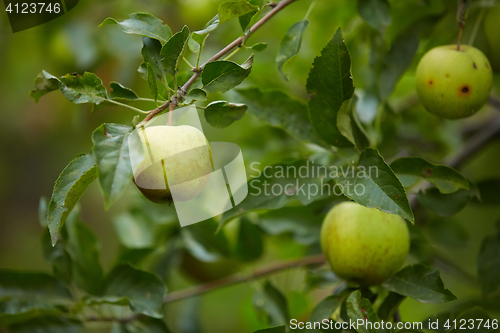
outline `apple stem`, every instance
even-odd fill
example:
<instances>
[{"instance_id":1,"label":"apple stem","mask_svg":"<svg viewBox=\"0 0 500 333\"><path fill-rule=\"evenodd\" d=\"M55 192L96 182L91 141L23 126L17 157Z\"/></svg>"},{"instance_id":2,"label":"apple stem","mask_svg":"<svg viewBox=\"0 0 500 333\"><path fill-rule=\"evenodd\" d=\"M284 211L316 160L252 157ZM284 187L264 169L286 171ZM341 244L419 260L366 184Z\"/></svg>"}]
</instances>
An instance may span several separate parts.
<instances>
[{"instance_id":1,"label":"apple stem","mask_svg":"<svg viewBox=\"0 0 500 333\"><path fill-rule=\"evenodd\" d=\"M460 49L462 41L463 32L465 27L465 21L467 17L467 11L469 3L469 1L467 0L459 0L459 2L457 10L457 19L459 27L459 32L457 44L457 51L460 51Z\"/></svg>"}]
</instances>

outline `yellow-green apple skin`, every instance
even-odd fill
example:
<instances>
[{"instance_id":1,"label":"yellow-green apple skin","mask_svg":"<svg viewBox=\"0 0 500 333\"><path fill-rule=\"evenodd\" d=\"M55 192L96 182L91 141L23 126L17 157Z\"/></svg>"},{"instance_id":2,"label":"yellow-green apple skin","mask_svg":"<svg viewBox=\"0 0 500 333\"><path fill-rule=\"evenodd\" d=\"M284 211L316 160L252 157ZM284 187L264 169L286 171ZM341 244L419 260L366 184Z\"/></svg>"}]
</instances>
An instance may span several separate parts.
<instances>
[{"instance_id":1,"label":"yellow-green apple skin","mask_svg":"<svg viewBox=\"0 0 500 333\"><path fill-rule=\"evenodd\" d=\"M335 206L329 211L324 220L321 231L321 247L326 258L335 274L344 279L365 286L377 285L394 275L401 267L409 251L410 239L406 222L399 216L386 213L374 208L368 208L353 202L344 202Z\"/></svg>"},{"instance_id":2,"label":"yellow-green apple skin","mask_svg":"<svg viewBox=\"0 0 500 333\"><path fill-rule=\"evenodd\" d=\"M438 116L449 119L457 119L470 116L479 110L487 101L492 86L492 70L489 61L481 51L468 45L462 45L459 52L456 45L447 45L434 48L427 52L419 62L416 73L416 88L420 101L429 112Z\"/></svg>"},{"instance_id":3,"label":"yellow-green apple skin","mask_svg":"<svg viewBox=\"0 0 500 333\"><path fill-rule=\"evenodd\" d=\"M500 72L500 6L494 6L496 7L489 8L485 17L484 22L484 26L485 34L488 40L490 49L490 60L492 67L496 72Z\"/></svg>"},{"instance_id":4,"label":"yellow-green apple skin","mask_svg":"<svg viewBox=\"0 0 500 333\"><path fill-rule=\"evenodd\" d=\"M144 155L144 159L135 172L134 183L148 199L156 203L171 203L172 199L171 187L175 185L175 200L186 201L192 199L202 191L212 170L212 158L210 148L204 134L196 128L191 126L153 126L138 130Z\"/></svg>"}]
</instances>

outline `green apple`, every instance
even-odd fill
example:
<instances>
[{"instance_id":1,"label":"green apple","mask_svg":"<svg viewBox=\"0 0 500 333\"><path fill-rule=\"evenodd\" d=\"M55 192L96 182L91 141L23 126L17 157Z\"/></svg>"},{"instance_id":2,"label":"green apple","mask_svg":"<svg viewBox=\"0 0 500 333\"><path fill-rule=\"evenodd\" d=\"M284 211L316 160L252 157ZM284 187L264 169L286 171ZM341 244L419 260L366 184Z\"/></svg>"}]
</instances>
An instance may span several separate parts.
<instances>
[{"instance_id":1,"label":"green apple","mask_svg":"<svg viewBox=\"0 0 500 333\"><path fill-rule=\"evenodd\" d=\"M479 110L487 101L492 83L492 71L489 61L481 51L471 46L462 45L459 52L456 45L447 45L434 48L427 52L419 62L416 73L416 89L421 102L428 111L438 116L449 119L456 119L470 116Z\"/></svg>"},{"instance_id":2,"label":"green apple","mask_svg":"<svg viewBox=\"0 0 500 333\"><path fill-rule=\"evenodd\" d=\"M405 221L400 217L396 215L385 213L377 209L364 207L354 202L343 202L332 208L325 217L321 231L321 244L322 250L334 273L343 279L354 282L364 286L377 285L393 275L400 269L409 251L410 241L408 229Z\"/></svg>"},{"instance_id":3,"label":"green apple","mask_svg":"<svg viewBox=\"0 0 500 333\"><path fill-rule=\"evenodd\" d=\"M490 57L489 59L494 70L500 72L500 14L500 6L494 6L496 7L489 8L485 17L484 22L484 26L485 34L488 40L490 49Z\"/></svg>"},{"instance_id":4,"label":"green apple","mask_svg":"<svg viewBox=\"0 0 500 333\"><path fill-rule=\"evenodd\" d=\"M155 127L139 128L138 132L144 154L144 159L135 171L134 183L147 198L156 203L170 203L172 199L171 187L175 185L175 200L186 201L192 199L202 191L212 170L212 158L210 148L204 134L196 128L191 126L153 126Z\"/></svg>"}]
</instances>

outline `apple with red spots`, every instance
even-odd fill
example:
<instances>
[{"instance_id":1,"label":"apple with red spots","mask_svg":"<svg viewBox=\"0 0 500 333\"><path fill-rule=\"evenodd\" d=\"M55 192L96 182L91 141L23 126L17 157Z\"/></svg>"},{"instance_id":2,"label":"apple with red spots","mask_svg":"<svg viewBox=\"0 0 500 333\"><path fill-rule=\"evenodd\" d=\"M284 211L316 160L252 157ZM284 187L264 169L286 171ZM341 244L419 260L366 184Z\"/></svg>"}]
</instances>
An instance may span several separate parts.
<instances>
[{"instance_id":1,"label":"apple with red spots","mask_svg":"<svg viewBox=\"0 0 500 333\"><path fill-rule=\"evenodd\" d=\"M409 251L410 243L409 232L405 221L399 216L386 213L374 208L368 208L353 202L344 202L335 206L329 211L324 220L321 231L321 248L334 273L345 280L354 282L364 286L376 285L381 283L396 273L401 267Z\"/></svg>"},{"instance_id":2,"label":"apple with red spots","mask_svg":"<svg viewBox=\"0 0 500 333\"><path fill-rule=\"evenodd\" d=\"M464 45L458 50L456 45L447 45L434 48L427 52L419 62L416 73L416 88L420 101L429 112L438 116L449 119L456 119L468 117L477 112L487 102L492 83L492 70L489 61L481 51L471 46Z\"/></svg>"}]
</instances>

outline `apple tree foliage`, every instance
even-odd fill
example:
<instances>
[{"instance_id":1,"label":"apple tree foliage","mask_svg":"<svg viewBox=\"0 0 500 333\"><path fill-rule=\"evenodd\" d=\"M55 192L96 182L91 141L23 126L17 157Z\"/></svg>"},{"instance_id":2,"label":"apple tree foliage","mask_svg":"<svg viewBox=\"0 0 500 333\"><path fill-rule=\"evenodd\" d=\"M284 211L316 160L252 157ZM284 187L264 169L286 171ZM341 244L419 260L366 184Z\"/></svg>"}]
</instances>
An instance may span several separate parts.
<instances>
[{"instance_id":1,"label":"apple tree foliage","mask_svg":"<svg viewBox=\"0 0 500 333\"><path fill-rule=\"evenodd\" d=\"M407 265L380 286L367 289L340 280L325 265L304 265L304 293L328 287L323 299L315 302L301 320L318 321L330 319L336 322L361 319L399 321L399 306L409 298L422 303L452 303L435 316L440 319L481 318L492 321L492 313L499 311L500 224L482 243L477 255L476 268L464 274L471 284L479 285L483 293L473 298L457 299L456 292L441 280L439 269L455 270L436 246L461 247L467 240L468 232L448 219L470 204L498 204L498 180L478 183L460 173L461 163L444 158L452 141L438 138L444 123L433 119L419 121L413 112L404 112L416 107L415 97L404 99L396 88L404 74L414 71L417 51L451 40L434 40L432 32L443 28L439 23L457 8L443 0L422 1L368 0L353 1L352 10L343 27L332 27L322 35L309 36L323 44L322 52L312 58L307 82L302 83L302 91L271 89L243 84L268 45L260 42L248 43L247 38L256 29L273 29L273 20L265 16L276 9L276 15L286 15L288 1L239 0L220 3L217 14L201 30L193 31L187 26L175 32L159 18L147 13L133 13L127 18L105 18L99 29L117 29L142 39L142 62L136 65L151 95L143 97L119 82L111 82L108 89L99 77L90 72L67 74L42 72L35 78L35 88L30 94L35 101L56 90L72 103L92 105L93 113L111 107L123 107L146 113L133 105L138 101L148 101L162 113L168 112L167 100L178 107L194 104L201 110L209 126L228 131L248 113L266 125L279 129L308 152L300 158L291 155L272 167L312 168L308 160L329 167L377 167L378 176L360 177L358 173L315 175L301 180L304 185L339 184L344 193L307 195L302 193L266 194L262 181L257 185L260 195L250 195L238 206L213 219L182 228L178 225L174 208L151 203L142 197L134 201L113 220L122 250L111 268L102 266L99 239L82 220L78 202L89 185L95 181L99 184L106 209L115 204L133 181L127 138L144 117L136 117L127 124L106 123L96 128L91 137L93 148L70 161L56 180L50 200L42 198L40 202L40 222L45 229L42 239L43 255L52 268L52 274L0 269L0 327L12 332L78 332L98 322L108 323L111 332L171 332L172 326L182 327L182 332L199 332L202 328L195 302L179 311L189 311L190 323L175 324L165 320L164 303L171 302L170 280L186 254L201 266L228 259L242 275L245 265L256 271L257 261L266 255L266 239L278 235L289 235L288 241L300 244L308 255L320 255L319 232L324 214L338 201L349 200L405 218L411 231L412 245ZM262 332L289 332L292 301L280 285L264 278L255 280L256 291L248 302L263 319ZM312 6L311 13L285 30L273 70L279 71L283 80L292 80L290 73L316 15ZM241 28L234 37L243 37L230 51L201 67L200 55L207 51L211 33L229 20L237 20ZM294 184L294 177L263 177L269 186ZM415 143L415 136L423 137L432 146L429 153ZM239 63L230 60L232 52L245 52L247 61ZM352 186L362 184L367 191L360 194ZM214 101L211 95L227 99ZM307 332L327 332L316 328ZM222 267L205 266L215 271Z\"/></svg>"}]
</instances>

